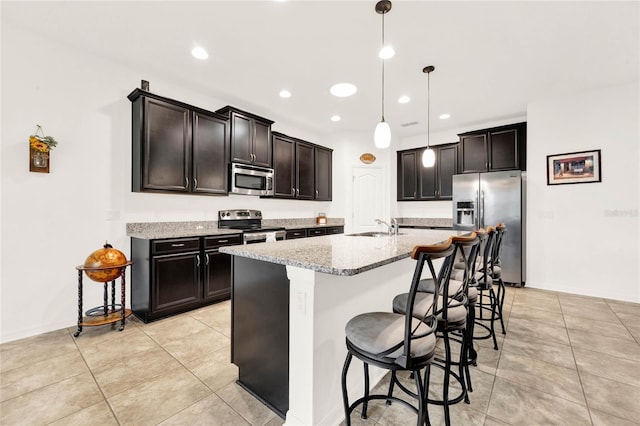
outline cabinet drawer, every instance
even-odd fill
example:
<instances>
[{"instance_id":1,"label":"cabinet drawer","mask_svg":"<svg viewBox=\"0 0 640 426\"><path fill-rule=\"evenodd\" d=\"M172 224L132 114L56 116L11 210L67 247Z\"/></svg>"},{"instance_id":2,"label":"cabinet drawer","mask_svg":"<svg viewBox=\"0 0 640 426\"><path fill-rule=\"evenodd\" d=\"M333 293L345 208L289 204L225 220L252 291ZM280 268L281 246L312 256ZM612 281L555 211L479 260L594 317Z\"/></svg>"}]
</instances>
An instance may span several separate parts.
<instances>
[{"instance_id":1,"label":"cabinet drawer","mask_svg":"<svg viewBox=\"0 0 640 426\"><path fill-rule=\"evenodd\" d=\"M163 254L185 252L194 251L198 251L200 248L199 238L194 238L177 239L165 240L158 240L152 242L152 254Z\"/></svg>"},{"instance_id":2,"label":"cabinet drawer","mask_svg":"<svg viewBox=\"0 0 640 426\"><path fill-rule=\"evenodd\" d=\"M205 249L231 245L235 245L242 244L242 239L240 234L233 234L231 235L225 235L213 237L206 237L204 244Z\"/></svg>"},{"instance_id":3,"label":"cabinet drawer","mask_svg":"<svg viewBox=\"0 0 640 426\"><path fill-rule=\"evenodd\" d=\"M330 227L326 228L327 234L331 235L332 234L340 234L344 233L344 227L342 226L333 226L335 227Z\"/></svg>"},{"instance_id":4,"label":"cabinet drawer","mask_svg":"<svg viewBox=\"0 0 640 426\"><path fill-rule=\"evenodd\" d=\"M327 235L327 229L325 228L316 228L314 229L309 229L308 231L308 235L309 237L318 236Z\"/></svg>"},{"instance_id":5,"label":"cabinet drawer","mask_svg":"<svg viewBox=\"0 0 640 426\"><path fill-rule=\"evenodd\" d=\"M297 229L293 230L287 230L285 239L292 239L303 238L307 237L307 233L306 229Z\"/></svg>"}]
</instances>

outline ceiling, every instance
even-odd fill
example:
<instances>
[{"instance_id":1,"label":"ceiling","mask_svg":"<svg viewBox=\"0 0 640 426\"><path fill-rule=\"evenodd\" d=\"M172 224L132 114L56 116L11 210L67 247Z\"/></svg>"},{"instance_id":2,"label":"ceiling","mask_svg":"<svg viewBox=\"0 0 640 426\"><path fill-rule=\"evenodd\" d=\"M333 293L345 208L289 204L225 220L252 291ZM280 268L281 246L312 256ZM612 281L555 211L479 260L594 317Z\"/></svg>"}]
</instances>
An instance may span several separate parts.
<instances>
[{"instance_id":1,"label":"ceiling","mask_svg":"<svg viewBox=\"0 0 640 426\"><path fill-rule=\"evenodd\" d=\"M372 132L381 115L381 61L376 54L381 45L381 16L374 11L375 1L235 1L165 2L2 2L2 22L20 25L78 49L158 75L224 102L277 120L284 120L321 134L333 132ZM639 5L638 1L498 2L420 1L394 0L392 9L385 17L385 40L395 48L397 54L386 62L386 121L390 123L393 136L405 137L426 132L427 80L421 69L428 64L436 67L431 76L431 131L462 128L524 115L530 101L639 80ZM328 93L330 85L349 81L359 88L351 98L335 98ZM194 59L189 52L197 44L209 51L208 61ZM282 88L292 92L292 98L282 99L277 95ZM411 96L411 102L401 105L396 100L402 95ZM329 120L335 113L343 118L337 124ZM442 112L452 114L449 120L437 119ZM225 105L197 105L211 110Z\"/></svg>"}]
</instances>

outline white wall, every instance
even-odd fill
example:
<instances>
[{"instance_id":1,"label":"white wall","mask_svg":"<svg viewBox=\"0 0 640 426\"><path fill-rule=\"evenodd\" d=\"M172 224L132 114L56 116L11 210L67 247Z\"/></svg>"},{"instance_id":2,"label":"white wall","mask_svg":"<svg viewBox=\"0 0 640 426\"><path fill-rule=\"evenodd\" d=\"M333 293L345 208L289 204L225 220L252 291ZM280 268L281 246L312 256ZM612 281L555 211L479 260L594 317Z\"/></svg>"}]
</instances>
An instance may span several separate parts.
<instances>
[{"instance_id":1,"label":"white wall","mask_svg":"<svg viewBox=\"0 0 640 426\"><path fill-rule=\"evenodd\" d=\"M129 241L125 231L126 222L196 220L214 220L219 209L236 208L257 208L263 210L265 218L311 218L320 210L332 217L343 217L344 202L326 202L267 200L245 196L225 197L132 193L130 189L131 159L131 103L126 97L143 79L148 80L154 93L212 110L226 105L225 99L216 99L164 78L146 69L135 69L94 56L91 52L80 52L3 23L2 30L2 113L1 146L2 182L0 302L0 325L2 342L75 325L77 309L77 277L75 266L83 263L88 254L98 249L106 240L129 256ZM60 143L51 153L50 174L30 173L28 167L28 136L34 133L36 124L41 124L46 134L54 136ZM272 129L335 149L334 174L345 168L338 161L344 157L334 142L279 120ZM101 285L85 279L85 307L97 306L101 300ZM345 185L333 184L334 200L344 200ZM270 118L269 111L249 110ZM248 109L245 105L233 104L238 107Z\"/></svg>"},{"instance_id":2,"label":"white wall","mask_svg":"<svg viewBox=\"0 0 640 426\"><path fill-rule=\"evenodd\" d=\"M640 302L639 203L640 179L638 171L640 131L639 90L638 83L532 103L528 107L527 203L528 225L527 246L528 286L553 290L636 302ZM602 183L546 186L546 155L601 149Z\"/></svg>"}]
</instances>

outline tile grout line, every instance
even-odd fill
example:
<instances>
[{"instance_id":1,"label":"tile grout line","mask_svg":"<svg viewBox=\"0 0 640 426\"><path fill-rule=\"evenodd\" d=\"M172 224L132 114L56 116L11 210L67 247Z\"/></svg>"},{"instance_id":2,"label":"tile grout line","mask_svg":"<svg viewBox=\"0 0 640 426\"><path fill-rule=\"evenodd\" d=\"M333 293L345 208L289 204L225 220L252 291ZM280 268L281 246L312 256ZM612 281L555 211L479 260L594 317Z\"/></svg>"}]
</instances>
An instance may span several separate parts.
<instances>
[{"instance_id":1,"label":"tile grout line","mask_svg":"<svg viewBox=\"0 0 640 426\"><path fill-rule=\"evenodd\" d=\"M212 392L211 394L205 396L192 404L173 414L157 423L157 425L184 411L212 395L214 395L222 401L225 405L249 424L253 426L253 423L239 412L234 409L230 404L208 385L177 358L170 353L166 348L150 335L145 332L143 323L141 327L141 331L157 344L164 351L171 357L177 361L184 370L185 370L203 385ZM193 316L189 311L186 316L204 325L213 331L217 332L225 337L230 338L208 324Z\"/></svg>"},{"instance_id":2,"label":"tile grout line","mask_svg":"<svg viewBox=\"0 0 640 426\"><path fill-rule=\"evenodd\" d=\"M606 303L625 329L638 344L640 345L640 339L636 338L636 336L632 333L631 332L625 323L618 315L618 313L611 308L611 304L605 299L605 303ZM640 316L638 316L638 320L640 324Z\"/></svg>"},{"instance_id":3,"label":"tile grout line","mask_svg":"<svg viewBox=\"0 0 640 426\"><path fill-rule=\"evenodd\" d=\"M560 302L560 306L564 324L565 324L565 328L569 342L569 345L571 349L573 360L576 370L581 389L585 402L590 421L593 426L594 423L593 418L591 412L591 408L585 391L581 373L576 359L573 343L572 339L570 338L569 329L566 322L564 315L564 310L562 305Z\"/></svg>"},{"instance_id":4,"label":"tile grout line","mask_svg":"<svg viewBox=\"0 0 640 426\"><path fill-rule=\"evenodd\" d=\"M121 426L121 424L117 417L102 388L95 377L94 372L88 364L77 342L77 337L73 336L67 327L68 333L74 344L80 356L91 376L103 399L110 411L117 424ZM77 413L85 409L90 407L90 406L81 409L62 418L55 421L58 421Z\"/></svg>"}]
</instances>

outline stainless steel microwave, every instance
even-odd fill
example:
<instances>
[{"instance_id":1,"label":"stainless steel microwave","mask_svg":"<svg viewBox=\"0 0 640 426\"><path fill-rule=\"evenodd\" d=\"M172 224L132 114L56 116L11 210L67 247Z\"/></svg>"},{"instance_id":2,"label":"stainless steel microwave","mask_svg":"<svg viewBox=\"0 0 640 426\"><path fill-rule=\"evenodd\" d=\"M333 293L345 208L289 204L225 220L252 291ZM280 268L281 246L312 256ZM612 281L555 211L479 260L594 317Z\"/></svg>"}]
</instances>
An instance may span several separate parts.
<instances>
[{"instance_id":1,"label":"stainless steel microwave","mask_svg":"<svg viewBox=\"0 0 640 426\"><path fill-rule=\"evenodd\" d=\"M254 166L236 163L231 163L230 180L230 193L235 194L269 196L273 196L273 181L274 173L273 169Z\"/></svg>"}]
</instances>

